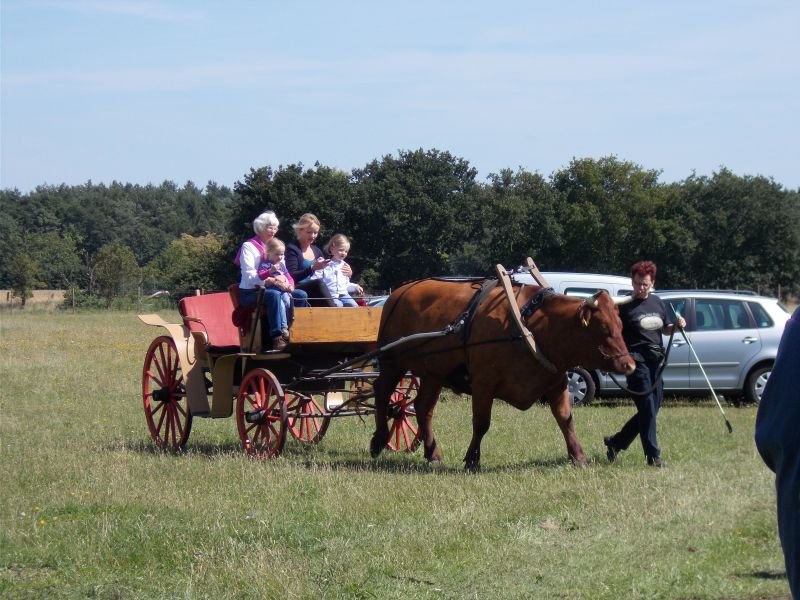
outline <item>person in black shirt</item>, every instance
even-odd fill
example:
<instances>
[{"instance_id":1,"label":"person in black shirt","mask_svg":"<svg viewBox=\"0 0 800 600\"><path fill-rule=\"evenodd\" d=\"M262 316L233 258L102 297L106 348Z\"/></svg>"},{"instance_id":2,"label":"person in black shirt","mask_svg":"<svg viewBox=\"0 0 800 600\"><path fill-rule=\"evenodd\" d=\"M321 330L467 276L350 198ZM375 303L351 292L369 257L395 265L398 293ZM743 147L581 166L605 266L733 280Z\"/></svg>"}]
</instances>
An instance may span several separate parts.
<instances>
[{"instance_id":1,"label":"person in black shirt","mask_svg":"<svg viewBox=\"0 0 800 600\"><path fill-rule=\"evenodd\" d=\"M619 452L628 448L638 435L641 441L648 466L664 467L657 440L656 427L656 416L663 400L663 382L655 379L664 357L664 352L661 335L670 335L677 324L670 322L661 299L650 293L655 283L657 267L652 261L639 261L632 266L633 300L618 307L623 326L623 337L630 353L636 362L636 370L626 378L629 390L642 393L634 396L637 411L615 435L604 437L608 461L613 462ZM678 315L677 326L681 328L685 327L685 320Z\"/></svg>"}]
</instances>

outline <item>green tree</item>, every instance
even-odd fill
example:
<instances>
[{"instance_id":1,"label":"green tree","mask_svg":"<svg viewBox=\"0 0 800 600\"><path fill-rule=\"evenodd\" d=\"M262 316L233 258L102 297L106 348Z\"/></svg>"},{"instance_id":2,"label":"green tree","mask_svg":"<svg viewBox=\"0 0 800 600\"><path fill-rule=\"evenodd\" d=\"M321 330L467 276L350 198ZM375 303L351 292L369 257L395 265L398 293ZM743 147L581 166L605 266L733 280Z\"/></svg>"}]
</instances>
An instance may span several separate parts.
<instances>
[{"instance_id":1,"label":"green tree","mask_svg":"<svg viewBox=\"0 0 800 600\"><path fill-rule=\"evenodd\" d=\"M685 225L697 240L697 251L692 253L688 275L681 283L692 286L728 288L747 288L777 293L777 286L797 291L800 278L800 197L796 192L787 191L771 179L760 176L738 176L723 168L710 178L691 176L682 183L680 190L680 202L683 207Z\"/></svg>"},{"instance_id":2,"label":"green tree","mask_svg":"<svg viewBox=\"0 0 800 600\"><path fill-rule=\"evenodd\" d=\"M474 236L477 195L476 171L469 163L446 152L419 149L414 151L400 151L397 157L385 156L352 173L357 187L357 196L347 217L357 254L363 257L363 283L366 287L387 289L398 285L407 280L449 273L450 256L461 252L464 242Z\"/></svg>"},{"instance_id":3,"label":"green tree","mask_svg":"<svg viewBox=\"0 0 800 600\"><path fill-rule=\"evenodd\" d=\"M32 296L32 290L41 286L41 268L38 262L25 252L17 251L11 257L9 262L10 266L9 271L11 283L11 288L14 296L20 298L22 309L26 306L27 299Z\"/></svg>"},{"instance_id":4,"label":"green tree","mask_svg":"<svg viewBox=\"0 0 800 600\"><path fill-rule=\"evenodd\" d=\"M316 214L320 219L324 228L323 235L341 231L348 232L346 216L353 197L351 176L345 172L316 163L313 169L304 169L301 163L282 167L275 171L270 167L252 169L242 182L237 182L234 188L237 196L236 203L231 210L230 230L240 243L252 234L252 219L265 210L273 210L281 222L278 237L290 242L294 235L290 225L303 214L309 212Z\"/></svg>"},{"instance_id":5,"label":"green tree","mask_svg":"<svg viewBox=\"0 0 800 600\"><path fill-rule=\"evenodd\" d=\"M546 180L542 176L521 169L516 172L506 169L489 176L489 185L476 190L478 202L475 217L477 233L466 238L461 256L454 257L452 272L464 274L492 273L495 264L500 263L509 268L519 265L529 255L543 268L551 263L552 259L559 255L563 232L559 219L558 198ZM472 256L471 260L456 264L468 256Z\"/></svg>"},{"instance_id":6,"label":"green tree","mask_svg":"<svg viewBox=\"0 0 800 600\"><path fill-rule=\"evenodd\" d=\"M94 274L99 295L104 298L109 306L115 298L126 297L134 297L138 291L138 287L141 280L141 271L131 250L121 242L117 241L105 245L99 249L95 258Z\"/></svg>"},{"instance_id":7,"label":"green tree","mask_svg":"<svg viewBox=\"0 0 800 600\"><path fill-rule=\"evenodd\" d=\"M41 279L44 286L53 289L65 289L77 284L84 279L85 270L82 264L77 242L72 236L68 234L63 236L54 232L34 234L28 236L26 245L32 257L41 266Z\"/></svg>"},{"instance_id":8,"label":"green tree","mask_svg":"<svg viewBox=\"0 0 800 600\"><path fill-rule=\"evenodd\" d=\"M224 253L226 249L225 238L214 234L195 237L184 233L179 239L175 240L153 261L145 269L145 280L146 284L175 293L186 292L196 289L212 290L220 289L219 274L219 265L225 261L227 257Z\"/></svg>"},{"instance_id":9,"label":"green tree","mask_svg":"<svg viewBox=\"0 0 800 600\"><path fill-rule=\"evenodd\" d=\"M557 172L552 177L553 188L561 195L561 221L564 233L560 264L554 266L561 270L619 273L627 273L630 265L637 260L651 258L660 254L667 241L667 234L671 231L663 208L668 198L666 187L658 182L659 171L645 170L638 165L611 156L599 159L574 159L567 168Z\"/></svg>"},{"instance_id":10,"label":"green tree","mask_svg":"<svg viewBox=\"0 0 800 600\"><path fill-rule=\"evenodd\" d=\"M4 257L0 262L0 288L4 288L11 287L13 278L11 271L11 263L10 259L22 246L22 232L18 223L10 213L5 211L6 206L9 206L9 202L13 196L5 193L1 196L0 209L0 257Z\"/></svg>"}]
</instances>

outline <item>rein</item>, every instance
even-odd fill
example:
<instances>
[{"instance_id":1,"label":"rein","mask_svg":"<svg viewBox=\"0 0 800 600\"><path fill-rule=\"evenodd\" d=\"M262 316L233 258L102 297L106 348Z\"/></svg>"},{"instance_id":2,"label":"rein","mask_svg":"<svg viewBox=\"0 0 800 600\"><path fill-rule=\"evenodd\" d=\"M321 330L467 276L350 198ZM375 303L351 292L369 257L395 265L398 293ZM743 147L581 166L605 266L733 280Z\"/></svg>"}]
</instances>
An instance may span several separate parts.
<instances>
[{"instance_id":1,"label":"rein","mask_svg":"<svg viewBox=\"0 0 800 600\"><path fill-rule=\"evenodd\" d=\"M664 357L660 362L655 380L652 386L648 390L639 392L632 390L618 381L615 376L610 372L609 375L616 385L622 390L634 396L646 396L653 392L661 381L663 377L663 372L666 366L672 346L672 342L676 328L673 328L668 341L666 351Z\"/></svg>"}]
</instances>

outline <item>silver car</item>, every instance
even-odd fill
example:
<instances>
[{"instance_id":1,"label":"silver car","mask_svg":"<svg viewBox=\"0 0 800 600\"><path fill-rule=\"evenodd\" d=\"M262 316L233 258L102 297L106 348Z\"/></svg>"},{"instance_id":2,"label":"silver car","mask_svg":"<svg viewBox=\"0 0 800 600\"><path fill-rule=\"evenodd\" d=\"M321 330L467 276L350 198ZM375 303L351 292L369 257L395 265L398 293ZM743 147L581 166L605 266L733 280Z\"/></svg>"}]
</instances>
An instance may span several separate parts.
<instances>
[{"instance_id":1,"label":"silver car","mask_svg":"<svg viewBox=\"0 0 800 600\"><path fill-rule=\"evenodd\" d=\"M748 292L732 292L689 290L655 291L664 302L669 311L681 314L687 321L686 333L716 393L735 399L758 403L772 368L781 336L791 313L777 299L761 296ZM676 332L672 340L668 362L663 374L665 391L678 394L710 393L707 383L691 349L680 333ZM582 368L570 372L570 389L574 403L589 403L595 394L618 395L623 393L609 376L598 371L590 373ZM617 380L624 384L624 377L617 376ZM665 336L663 340L666 348L669 337Z\"/></svg>"}]
</instances>

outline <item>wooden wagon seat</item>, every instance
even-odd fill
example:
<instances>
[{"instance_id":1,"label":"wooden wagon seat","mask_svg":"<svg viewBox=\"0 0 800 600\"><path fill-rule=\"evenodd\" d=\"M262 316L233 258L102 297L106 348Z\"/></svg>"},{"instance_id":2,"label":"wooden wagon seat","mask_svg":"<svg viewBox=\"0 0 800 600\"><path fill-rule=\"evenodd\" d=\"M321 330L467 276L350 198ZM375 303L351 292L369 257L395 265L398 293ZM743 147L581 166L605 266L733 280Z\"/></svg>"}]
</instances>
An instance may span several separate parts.
<instances>
[{"instance_id":1,"label":"wooden wagon seat","mask_svg":"<svg viewBox=\"0 0 800 600\"><path fill-rule=\"evenodd\" d=\"M184 320L192 334L200 333L205 337L206 351L213 354L230 354L239 352L240 348L239 332L231 319L234 308L230 294L226 292L220 292L205 295L185 297L179 301L179 311L182 316L196 318L200 321Z\"/></svg>"}]
</instances>

